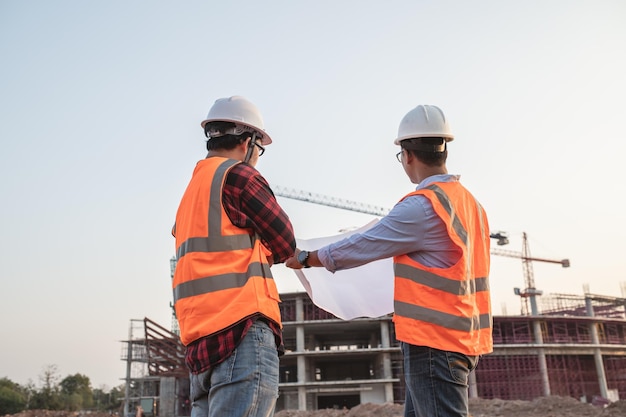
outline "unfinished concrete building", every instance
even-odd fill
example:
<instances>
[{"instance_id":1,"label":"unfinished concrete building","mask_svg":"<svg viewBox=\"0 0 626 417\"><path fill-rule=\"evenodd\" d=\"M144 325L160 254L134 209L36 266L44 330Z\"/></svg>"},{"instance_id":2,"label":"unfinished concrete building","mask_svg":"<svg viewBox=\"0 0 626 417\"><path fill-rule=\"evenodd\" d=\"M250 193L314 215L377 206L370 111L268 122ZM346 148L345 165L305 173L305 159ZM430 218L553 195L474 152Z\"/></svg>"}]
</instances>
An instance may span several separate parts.
<instances>
[{"instance_id":1,"label":"unfinished concrete building","mask_svg":"<svg viewBox=\"0 0 626 417\"><path fill-rule=\"evenodd\" d=\"M284 326L284 341L286 352L280 363L280 393L277 409L288 409L313 410L325 408L349 408L362 403L379 403L403 401L402 379L402 357L394 335L390 315L372 319L341 320L314 305L306 293L282 294L281 313Z\"/></svg>"},{"instance_id":2,"label":"unfinished concrete building","mask_svg":"<svg viewBox=\"0 0 626 417\"><path fill-rule=\"evenodd\" d=\"M568 396L587 402L626 399L626 300L622 298L587 295L583 296L563 295L543 297L538 315L494 316L494 352L481 358L479 365L470 382L471 397L529 400L546 395ZM282 294L281 312L283 318L286 353L280 359L280 383L277 410L288 409L308 410L350 407L363 403L404 402L404 386L401 354L390 315L372 319L341 320L314 305L306 293ZM125 414L131 416L138 404L149 414L166 417L189 415L188 378L184 363L184 350L176 334L149 320L131 321L129 340L124 341L122 359L127 362Z\"/></svg>"}]
</instances>

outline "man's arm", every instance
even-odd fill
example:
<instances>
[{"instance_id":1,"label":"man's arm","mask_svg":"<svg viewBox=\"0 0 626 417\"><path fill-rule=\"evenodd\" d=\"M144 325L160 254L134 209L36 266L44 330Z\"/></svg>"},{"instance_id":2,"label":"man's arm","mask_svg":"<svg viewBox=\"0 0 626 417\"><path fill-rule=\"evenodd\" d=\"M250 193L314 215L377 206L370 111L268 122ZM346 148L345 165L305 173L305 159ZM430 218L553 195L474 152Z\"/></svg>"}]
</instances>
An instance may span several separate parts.
<instances>
[{"instance_id":1,"label":"man's arm","mask_svg":"<svg viewBox=\"0 0 626 417\"><path fill-rule=\"evenodd\" d=\"M245 164L238 164L229 171L226 180L223 199L226 212L233 223L239 227L252 229L259 235L263 243L272 253L273 263L282 263L293 254L296 246L293 227L287 215L278 203L266 180L260 175L256 169Z\"/></svg>"},{"instance_id":2,"label":"man's arm","mask_svg":"<svg viewBox=\"0 0 626 417\"><path fill-rule=\"evenodd\" d=\"M307 264L312 267L321 266L332 272L339 270L353 268L376 260L388 258L402 254L414 255L416 260L429 266L444 267L450 266L439 259L443 256L446 260L450 257L458 258L457 248L451 241L447 233L445 224L435 213L428 201L423 196L412 196L395 205L391 212L370 229L362 233L353 235L309 253ZM287 267L298 269L303 266L297 261L297 253L285 263ZM452 254L443 254L449 251L455 252Z\"/></svg>"}]
</instances>

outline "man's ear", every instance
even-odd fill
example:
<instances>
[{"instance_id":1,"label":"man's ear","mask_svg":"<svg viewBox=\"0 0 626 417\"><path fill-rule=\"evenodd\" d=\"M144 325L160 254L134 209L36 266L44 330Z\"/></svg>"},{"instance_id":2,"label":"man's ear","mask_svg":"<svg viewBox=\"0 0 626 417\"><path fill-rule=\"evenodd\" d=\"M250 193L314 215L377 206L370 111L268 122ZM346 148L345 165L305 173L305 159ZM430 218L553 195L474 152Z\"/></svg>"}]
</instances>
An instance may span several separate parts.
<instances>
[{"instance_id":1,"label":"man's ear","mask_svg":"<svg viewBox=\"0 0 626 417\"><path fill-rule=\"evenodd\" d=\"M408 164L412 162L415 157L412 152L407 149L406 151L405 149L405 155L406 161L404 161Z\"/></svg>"},{"instance_id":2,"label":"man's ear","mask_svg":"<svg viewBox=\"0 0 626 417\"><path fill-rule=\"evenodd\" d=\"M251 139L249 136L248 138L244 140L238 145L240 148L240 150L244 152L244 155L250 145L250 141Z\"/></svg>"}]
</instances>

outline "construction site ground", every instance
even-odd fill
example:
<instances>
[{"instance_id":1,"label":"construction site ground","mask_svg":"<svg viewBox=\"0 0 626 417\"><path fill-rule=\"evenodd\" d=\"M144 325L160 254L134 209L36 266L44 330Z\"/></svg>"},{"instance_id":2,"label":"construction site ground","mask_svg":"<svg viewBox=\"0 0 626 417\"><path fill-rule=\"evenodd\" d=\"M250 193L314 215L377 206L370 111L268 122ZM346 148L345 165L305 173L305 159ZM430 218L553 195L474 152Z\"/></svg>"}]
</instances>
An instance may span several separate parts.
<instances>
[{"instance_id":1,"label":"construction site ground","mask_svg":"<svg viewBox=\"0 0 626 417\"><path fill-rule=\"evenodd\" d=\"M492 400L474 399L470 400L470 417L622 417L626 416L626 400L617 401L604 407L583 403L569 397L553 397L538 398L532 401L507 401L496 399ZM276 413L274 417L403 417L403 406L395 404L385 404L381 405L369 404L361 404L351 409L339 410L332 409L312 411L282 410ZM29 410L14 415L11 417L110 417L115 414L92 412L75 412L40 410Z\"/></svg>"},{"instance_id":2,"label":"construction site ground","mask_svg":"<svg viewBox=\"0 0 626 417\"><path fill-rule=\"evenodd\" d=\"M570 397L545 397L530 401L515 401L474 399L470 399L470 417L626 417L626 401L617 401L605 407L596 406L578 401ZM305 411L286 410L276 413L274 417L403 417L403 406L395 404L376 405L372 404L362 404L349 410L331 410Z\"/></svg>"}]
</instances>

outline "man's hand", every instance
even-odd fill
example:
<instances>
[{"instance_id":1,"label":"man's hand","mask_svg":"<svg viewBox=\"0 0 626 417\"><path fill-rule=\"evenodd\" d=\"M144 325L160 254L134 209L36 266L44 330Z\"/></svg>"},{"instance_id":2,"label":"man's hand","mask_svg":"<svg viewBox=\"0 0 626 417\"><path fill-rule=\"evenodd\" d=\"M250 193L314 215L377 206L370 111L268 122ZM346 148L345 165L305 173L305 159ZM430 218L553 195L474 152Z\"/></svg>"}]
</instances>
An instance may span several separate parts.
<instances>
[{"instance_id":1,"label":"man's hand","mask_svg":"<svg viewBox=\"0 0 626 417\"><path fill-rule=\"evenodd\" d=\"M302 269L303 265L298 262L297 258L298 254L300 251L297 247L296 250L292 256L288 258L285 262L285 266L292 269Z\"/></svg>"}]
</instances>

